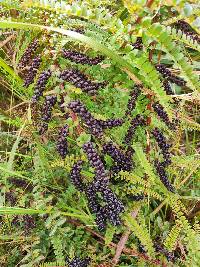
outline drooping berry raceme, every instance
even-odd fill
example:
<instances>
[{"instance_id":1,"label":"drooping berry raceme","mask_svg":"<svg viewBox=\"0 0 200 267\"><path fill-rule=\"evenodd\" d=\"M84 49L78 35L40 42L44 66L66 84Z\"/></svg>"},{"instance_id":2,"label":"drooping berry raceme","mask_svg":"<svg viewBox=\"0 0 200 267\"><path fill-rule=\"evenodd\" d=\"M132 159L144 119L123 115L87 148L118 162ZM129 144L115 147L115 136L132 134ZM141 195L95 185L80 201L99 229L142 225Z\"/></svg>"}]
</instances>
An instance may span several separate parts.
<instances>
[{"instance_id":1,"label":"drooping berry raceme","mask_svg":"<svg viewBox=\"0 0 200 267\"><path fill-rule=\"evenodd\" d=\"M155 251L164 254L169 262L173 262L175 261L175 257L173 252L169 252L166 248L163 248L165 247L157 242L154 242Z\"/></svg>"},{"instance_id":2,"label":"drooping berry raceme","mask_svg":"<svg viewBox=\"0 0 200 267\"><path fill-rule=\"evenodd\" d=\"M128 116L126 115L131 115L132 111L134 110L136 105L136 101L141 92L141 86L139 85L135 85L133 89L130 94L130 98L128 102L127 109L125 115Z\"/></svg>"},{"instance_id":3,"label":"drooping berry raceme","mask_svg":"<svg viewBox=\"0 0 200 267\"><path fill-rule=\"evenodd\" d=\"M34 94L32 98L33 103L34 102L36 102L40 99L38 98L43 95L43 91L45 90L45 87L51 75L51 71L49 70L45 71L43 71L40 75L35 86L34 90Z\"/></svg>"},{"instance_id":4,"label":"drooping berry raceme","mask_svg":"<svg viewBox=\"0 0 200 267\"><path fill-rule=\"evenodd\" d=\"M143 48L143 46L142 37L137 37L136 42L131 44L134 49L142 50Z\"/></svg>"},{"instance_id":5,"label":"drooping berry raceme","mask_svg":"<svg viewBox=\"0 0 200 267\"><path fill-rule=\"evenodd\" d=\"M168 79L171 82L176 84L180 86L185 86L186 84L186 83L183 79L172 74L170 70L163 64L158 64L155 66L158 72L160 72L163 77Z\"/></svg>"},{"instance_id":6,"label":"drooping berry raceme","mask_svg":"<svg viewBox=\"0 0 200 267\"><path fill-rule=\"evenodd\" d=\"M74 112L78 114L89 129L91 133L98 137L102 136L103 133L102 128L99 124L98 122L91 114L82 103L78 100L79 101L73 101L68 104L68 108L69 108Z\"/></svg>"},{"instance_id":7,"label":"drooping berry raceme","mask_svg":"<svg viewBox=\"0 0 200 267\"><path fill-rule=\"evenodd\" d=\"M36 51L38 47L39 42L37 41L39 40L34 39L36 40L33 40L25 51L23 55L20 60L19 64L17 65L21 68L22 68L26 67L29 63L32 57Z\"/></svg>"},{"instance_id":8,"label":"drooping berry raceme","mask_svg":"<svg viewBox=\"0 0 200 267\"><path fill-rule=\"evenodd\" d=\"M166 78L163 82L163 86L165 91L167 95L174 95L174 92L173 92L170 84L168 80Z\"/></svg>"},{"instance_id":9,"label":"drooping berry raceme","mask_svg":"<svg viewBox=\"0 0 200 267\"><path fill-rule=\"evenodd\" d=\"M63 50L63 56L68 59L74 62L82 64L95 65L96 65L101 62L104 58L103 56L99 56L92 58L91 58L88 56L82 53L76 51L70 50Z\"/></svg>"},{"instance_id":10,"label":"drooping berry raceme","mask_svg":"<svg viewBox=\"0 0 200 267\"><path fill-rule=\"evenodd\" d=\"M110 142L103 145L103 149L104 153L105 153L111 156L115 162L117 166L117 168L115 168L115 172L118 168L118 171L122 170L129 171L132 169L133 165L132 158L129 156L124 155L112 142Z\"/></svg>"},{"instance_id":11,"label":"drooping berry raceme","mask_svg":"<svg viewBox=\"0 0 200 267\"><path fill-rule=\"evenodd\" d=\"M143 200L145 198L144 194L134 194L136 195L131 194L128 196L130 200L137 201Z\"/></svg>"},{"instance_id":12,"label":"drooping berry raceme","mask_svg":"<svg viewBox=\"0 0 200 267\"><path fill-rule=\"evenodd\" d=\"M164 108L157 102L156 102L152 104L152 106L154 110L163 122L165 122L167 126L172 127L172 123L171 123L167 114L164 110Z\"/></svg>"},{"instance_id":13,"label":"drooping berry raceme","mask_svg":"<svg viewBox=\"0 0 200 267\"><path fill-rule=\"evenodd\" d=\"M141 117L142 116L138 114L133 120L132 118L131 125L129 128L125 137L124 143L129 146L130 144L131 146L131 142L134 135L137 127L140 126L144 125L145 124L145 120Z\"/></svg>"},{"instance_id":14,"label":"drooping berry raceme","mask_svg":"<svg viewBox=\"0 0 200 267\"><path fill-rule=\"evenodd\" d=\"M152 133L158 144L158 145L160 148L162 152L164 160L163 164L166 166L170 164L171 162L171 155L169 151L170 146L171 145L167 144L165 136L160 132L158 128L155 128L152 132Z\"/></svg>"},{"instance_id":15,"label":"drooping berry raceme","mask_svg":"<svg viewBox=\"0 0 200 267\"><path fill-rule=\"evenodd\" d=\"M175 190L173 186L170 182L167 176L165 169L165 165L161 162L160 162L157 160L155 160L155 167L158 174L158 177L159 175L161 181L168 190L172 192L175 192Z\"/></svg>"},{"instance_id":16,"label":"drooping berry raceme","mask_svg":"<svg viewBox=\"0 0 200 267\"><path fill-rule=\"evenodd\" d=\"M200 43L200 38L197 32L195 32L195 31L186 21L182 20L178 20L177 22L173 24L177 29L179 29L188 36L195 41L198 41L196 42Z\"/></svg>"},{"instance_id":17,"label":"drooping berry raceme","mask_svg":"<svg viewBox=\"0 0 200 267\"><path fill-rule=\"evenodd\" d=\"M17 198L14 192L10 191L11 192L6 192L5 195L5 201L10 203L11 206L15 206L17 201Z\"/></svg>"},{"instance_id":18,"label":"drooping berry raceme","mask_svg":"<svg viewBox=\"0 0 200 267\"><path fill-rule=\"evenodd\" d=\"M85 186L83 182L81 177L81 173L83 162L84 161L80 160L76 162L73 166L70 174L71 178L71 181L72 183L76 188L78 190L81 192L83 192L85 190Z\"/></svg>"},{"instance_id":19,"label":"drooping berry raceme","mask_svg":"<svg viewBox=\"0 0 200 267\"><path fill-rule=\"evenodd\" d=\"M92 81L87 78L88 77L79 71L80 70L74 69L67 69L61 73L60 78L63 79L63 80L71 83L82 90L82 91L87 93L90 95L95 95L99 89L105 86L106 84L105 82L101 82L97 83Z\"/></svg>"},{"instance_id":20,"label":"drooping berry raceme","mask_svg":"<svg viewBox=\"0 0 200 267\"><path fill-rule=\"evenodd\" d=\"M107 186L109 181L108 176L105 169L100 157L97 152L92 143L93 142L88 142L84 144L83 147L84 152L86 153L90 164L95 170L95 176L96 180L98 180L103 186Z\"/></svg>"},{"instance_id":21,"label":"drooping berry raceme","mask_svg":"<svg viewBox=\"0 0 200 267\"><path fill-rule=\"evenodd\" d=\"M71 261L67 256L66 261L67 265L70 267L88 267L90 263L90 261L91 261L89 257L84 258L74 257Z\"/></svg>"},{"instance_id":22,"label":"drooping berry raceme","mask_svg":"<svg viewBox=\"0 0 200 267\"><path fill-rule=\"evenodd\" d=\"M35 218L33 216L29 215L23 215L24 231L25 235L29 234L32 229L36 227L36 225Z\"/></svg>"},{"instance_id":23,"label":"drooping berry raceme","mask_svg":"<svg viewBox=\"0 0 200 267\"><path fill-rule=\"evenodd\" d=\"M104 129L109 128L111 128L121 126L123 125L124 121L125 120L121 119L115 118L117 119L109 119L104 121L102 120L98 120L99 125Z\"/></svg>"},{"instance_id":24,"label":"drooping berry raceme","mask_svg":"<svg viewBox=\"0 0 200 267\"><path fill-rule=\"evenodd\" d=\"M104 231L106 227L106 223L107 215L105 212L104 207L99 207L101 208L97 211L96 216L96 217L95 221L99 231Z\"/></svg>"},{"instance_id":25,"label":"drooping berry raceme","mask_svg":"<svg viewBox=\"0 0 200 267\"><path fill-rule=\"evenodd\" d=\"M46 96L44 104L42 109L41 116L42 123L39 130L39 134L42 134L47 131L48 127L48 123L51 119L52 113L52 109L55 104L56 104L57 98L56 96Z\"/></svg>"},{"instance_id":26,"label":"drooping berry raceme","mask_svg":"<svg viewBox=\"0 0 200 267\"><path fill-rule=\"evenodd\" d=\"M57 150L60 155L62 159L66 159L65 158L68 152L68 144L66 138L68 134L68 125L66 125L60 129L59 133L56 148L57 146Z\"/></svg>"},{"instance_id":27,"label":"drooping berry raceme","mask_svg":"<svg viewBox=\"0 0 200 267\"><path fill-rule=\"evenodd\" d=\"M97 191L93 184L89 184L91 185L88 185L85 191L86 196L88 201L89 207L91 211L91 212L96 213L100 210L101 207L98 201L97 195Z\"/></svg>"},{"instance_id":28,"label":"drooping berry raceme","mask_svg":"<svg viewBox=\"0 0 200 267\"><path fill-rule=\"evenodd\" d=\"M30 67L25 78L24 85L26 87L27 87L32 83L33 83L35 77L40 66L41 62L41 58L42 57L38 56L34 58Z\"/></svg>"}]
</instances>

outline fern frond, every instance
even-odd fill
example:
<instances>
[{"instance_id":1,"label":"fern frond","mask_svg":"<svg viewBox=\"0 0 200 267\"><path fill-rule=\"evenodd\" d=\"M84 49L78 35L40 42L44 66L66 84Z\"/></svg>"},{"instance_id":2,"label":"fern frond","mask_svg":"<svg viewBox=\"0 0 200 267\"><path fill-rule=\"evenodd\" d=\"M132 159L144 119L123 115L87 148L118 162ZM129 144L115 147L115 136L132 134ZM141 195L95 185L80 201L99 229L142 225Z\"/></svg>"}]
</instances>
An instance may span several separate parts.
<instances>
[{"instance_id":1,"label":"fern frond","mask_svg":"<svg viewBox=\"0 0 200 267\"><path fill-rule=\"evenodd\" d=\"M133 62L134 66L135 66L139 69L139 73L137 74L141 75L144 80L144 81L148 86L155 94L161 105L162 105L169 116L171 119L172 117L172 111L170 107L169 102L171 99L166 93L159 78L159 75L154 66L150 63L148 58L146 54L144 52L140 57L136 57L131 54L130 56L131 58L131 62Z\"/></svg>"},{"instance_id":2,"label":"fern frond","mask_svg":"<svg viewBox=\"0 0 200 267\"><path fill-rule=\"evenodd\" d=\"M143 24L143 28L146 34L150 37L157 41L160 45L162 50L167 53L168 56L172 59L175 64L180 70L182 76L187 82L188 87L192 89L194 91L200 91L199 84L199 79L197 75L195 74L192 66L188 61L181 51L180 47L177 46L172 40L172 38L164 26L158 23L153 23L155 24L149 25L150 24L144 22Z\"/></svg>"},{"instance_id":3,"label":"fern frond","mask_svg":"<svg viewBox=\"0 0 200 267\"><path fill-rule=\"evenodd\" d=\"M175 249L177 240L178 240L179 235L182 229L182 226L177 222L178 223L174 225L168 235L165 240L164 245L167 249L167 250L171 252L172 251Z\"/></svg>"},{"instance_id":4,"label":"fern frond","mask_svg":"<svg viewBox=\"0 0 200 267\"><path fill-rule=\"evenodd\" d=\"M168 27L167 25L166 30L171 37L172 35L172 38L176 40L184 43L188 46L199 52L200 52L200 46L196 40L194 40L189 36L184 33L180 30L176 30L176 29L169 26Z\"/></svg>"},{"instance_id":5,"label":"fern frond","mask_svg":"<svg viewBox=\"0 0 200 267\"><path fill-rule=\"evenodd\" d=\"M154 255L154 249L152 240L148 231L146 227L146 226L138 224L138 223L135 218L134 218L130 215L126 215L125 218L125 223L134 233L141 242L142 244L148 252L148 254L153 255Z\"/></svg>"},{"instance_id":6,"label":"fern frond","mask_svg":"<svg viewBox=\"0 0 200 267\"><path fill-rule=\"evenodd\" d=\"M145 172L148 176L152 184L154 184L157 179L155 173L154 175L153 169L151 165L147 159L145 153L143 152L142 148L139 143L134 143L132 146L135 151L136 156L140 162L140 163L143 168Z\"/></svg>"}]
</instances>

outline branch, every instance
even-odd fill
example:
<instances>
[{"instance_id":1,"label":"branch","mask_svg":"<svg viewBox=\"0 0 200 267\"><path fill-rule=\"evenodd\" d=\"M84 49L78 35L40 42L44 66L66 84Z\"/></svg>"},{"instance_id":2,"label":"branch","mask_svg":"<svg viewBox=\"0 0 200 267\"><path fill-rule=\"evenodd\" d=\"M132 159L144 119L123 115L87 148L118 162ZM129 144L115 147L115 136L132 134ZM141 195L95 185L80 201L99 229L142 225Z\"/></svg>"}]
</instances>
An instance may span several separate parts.
<instances>
[{"instance_id":1,"label":"branch","mask_svg":"<svg viewBox=\"0 0 200 267\"><path fill-rule=\"evenodd\" d=\"M117 245L116 252L114 257L112 261L114 267L117 264L120 258L122 252L128 239L131 232L129 228L121 237L119 243ZM139 209L136 209L136 210L131 213L133 214L131 214L133 218L137 218L136 217L138 213Z\"/></svg>"},{"instance_id":2,"label":"branch","mask_svg":"<svg viewBox=\"0 0 200 267\"><path fill-rule=\"evenodd\" d=\"M124 254L135 257L138 257L152 264L159 266L168 267L161 264L164 264L159 260L153 259L148 256L148 255L141 253L140 253L133 249L128 248L124 246L123 250L122 251ZM79 226L85 227L83 228L94 236L99 238L101 240L98 242L102 244L102 240L105 241L105 238L101 235L90 228L81 224L78 220L70 219L66 221L67 222L76 226L81 227ZM113 242L112 242L107 245L108 246L113 248L117 248L117 244L116 244ZM104 243L103 243L104 245L106 244Z\"/></svg>"}]
</instances>

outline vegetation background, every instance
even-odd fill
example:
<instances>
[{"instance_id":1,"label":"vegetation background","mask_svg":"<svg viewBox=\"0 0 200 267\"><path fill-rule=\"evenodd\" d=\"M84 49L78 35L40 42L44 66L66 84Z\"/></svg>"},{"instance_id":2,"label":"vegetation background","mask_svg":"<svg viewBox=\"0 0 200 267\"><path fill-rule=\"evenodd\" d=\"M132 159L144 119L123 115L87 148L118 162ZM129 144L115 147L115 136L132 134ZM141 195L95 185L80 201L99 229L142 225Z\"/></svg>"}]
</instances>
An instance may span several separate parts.
<instances>
[{"instance_id":1,"label":"vegetation background","mask_svg":"<svg viewBox=\"0 0 200 267\"><path fill-rule=\"evenodd\" d=\"M0 184L1 188L0 201L0 266L19 266L23 267L36 266L87 266L82 263L73 264L73 259L91 257L88 266L200 266L200 186L200 89L199 84L200 60L200 10L199 1L171 0L164 1L152 0L108 0L97 1L93 0L73 1L39 0L32 1L0 0ZM84 161L81 178L85 185L92 183L96 174L96 170L82 147L88 141L92 142L100 157L110 181L109 187L123 203L125 209L120 215L121 225L115 225L108 219L104 232L98 229L97 214L91 211L87 195L79 190L72 179L73 166L80 160ZM105 127L100 138L94 134L94 128L77 113L68 107L72 100L80 100L93 117L92 123L114 119L122 119L124 123L116 127ZM64 70L76 69L95 84L101 87L92 95L76 82L65 81L60 75ZM118 155L125 155L125 161L119 161L102 148L109 142L115 144ZM43 72L49 70L52 74L43 86L37 84ZM58 101L52 109L45 102L45 97L56 96ZM154 134L155 128L164 136L160 145ZM157 160L166 163L171 157L171 163L159 169L156 164ZM38 89L43 91L37 103L32 103ZM37 55L41 61L38 68L33 66L34 59ZM85 64L87 59L97 58L98 64ZM81 54L82 61L77 62L77 55L74 51L85 54L86 58ZM71 58L63 55L63 49L71 51ZM128 170L124 167L129 160L134 165ZM68 131L65 137L62 127L67 124ZM58 147L58 142L64 150L64 158ZM134 90L138 88L142 91L138 96ZM119 170L114 172L113 164L117 165ZM48 126L43 117L47 115ZM41 128L41 124L49 130Z\"/></svg>"}]
</instances>

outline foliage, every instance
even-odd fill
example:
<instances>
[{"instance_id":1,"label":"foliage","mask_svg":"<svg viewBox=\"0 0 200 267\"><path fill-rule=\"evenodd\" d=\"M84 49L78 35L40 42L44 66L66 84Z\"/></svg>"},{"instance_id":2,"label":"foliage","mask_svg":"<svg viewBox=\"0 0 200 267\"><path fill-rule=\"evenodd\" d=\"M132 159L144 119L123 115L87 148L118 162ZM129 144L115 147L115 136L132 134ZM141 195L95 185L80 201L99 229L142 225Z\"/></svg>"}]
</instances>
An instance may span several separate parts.
<instances>
[{"instance_id":1,"label":"foliage","mask_svg":"<svg viewBox=\"0 0 200 267\"><path fill-rule=\"evenodd\" d=\"M200 98L199 89L200 27L199 20L198 1L113 1L95 1L91 0L75 1L38 0L34 1L2 1L0 3L0 90L0 154L0 179L1 183L0 208L1 239L0 260L2 266L71 266L66 259L83 258L91 257L90 266L97 266L101 264L124 266L198 266L200 260L199 193L200 162L199 157L200 128L199 111ZM153 133L156 127L166 142L158 142ZM85 149L87 143L93 144L92 152ZM168 81L173 94L169 94L165 86ZM158 71L159 64L165 67L163 72ZM95 200L100 207L95 211ZM160 111L156 111L155 104L160 107ZM188 25L180 29L177 25ZM87 189L93 185L92 193ZM70 56L62 50L70 51Z\"/></svg>"}]
</instances>

